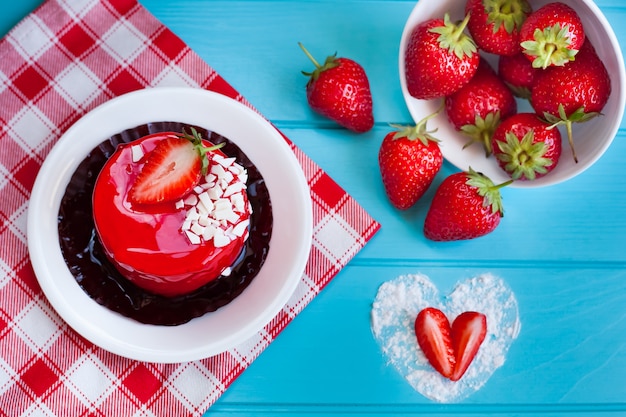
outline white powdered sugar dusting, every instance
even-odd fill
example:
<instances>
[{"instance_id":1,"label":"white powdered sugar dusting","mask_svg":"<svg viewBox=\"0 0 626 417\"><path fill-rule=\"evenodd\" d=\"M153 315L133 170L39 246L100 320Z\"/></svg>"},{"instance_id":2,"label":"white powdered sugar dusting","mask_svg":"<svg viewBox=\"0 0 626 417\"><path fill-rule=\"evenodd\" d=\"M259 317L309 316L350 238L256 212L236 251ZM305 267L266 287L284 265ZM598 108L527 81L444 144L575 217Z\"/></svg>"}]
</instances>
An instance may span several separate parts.
<instances>
[{"instance_id":1,"label":"white powdered sugar dusting","mask_svg":"<svg viewBox=\"0 0 626 417\"><path fill-rule=\"evenodd\" d=\"M511 290L502 279L490 274L484 274L458 283L447 297L440 295L438 289L427 276L420 274L400 276L381 285L373 304L371 315L371 326L373 334L389 361L408 382L415 389L429 399L440 402L457 402L467 397L482 387L497 368L504 364L509 347L519 334L521 326L516 298ZM454 382L440 375L430 364L417 343L414 326L418 312L427 307L434 307L443 311L451 322L463 311L479 311L487 316L487 334L476 356L464 376L459 381Z\"/></svg>"}]
</instances>

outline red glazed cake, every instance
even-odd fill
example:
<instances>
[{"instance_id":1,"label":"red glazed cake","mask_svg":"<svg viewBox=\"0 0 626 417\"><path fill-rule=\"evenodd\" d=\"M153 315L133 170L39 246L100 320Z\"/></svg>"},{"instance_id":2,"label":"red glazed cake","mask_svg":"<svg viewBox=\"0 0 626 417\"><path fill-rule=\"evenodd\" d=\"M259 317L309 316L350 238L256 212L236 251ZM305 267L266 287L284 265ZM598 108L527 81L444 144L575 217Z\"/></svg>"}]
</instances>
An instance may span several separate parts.
<instances>
[{"instance_id":1,"label":"red glazed cake","mask_svg":"<svg viewBox=\"0 0 626 417\"><path fill-rule=\"evenodd\" d=\"M251 209L246 190L247 170L192 130L192 134L168 132L152 134L127 144L121 144L102 169L96 181L93 193L93 215L96 232L107 258L124 277L142 289L161 296L174 297L192 292L219 277L229 275L231 267L241 255L249 233Z\"/></svg>"}]
</instances>

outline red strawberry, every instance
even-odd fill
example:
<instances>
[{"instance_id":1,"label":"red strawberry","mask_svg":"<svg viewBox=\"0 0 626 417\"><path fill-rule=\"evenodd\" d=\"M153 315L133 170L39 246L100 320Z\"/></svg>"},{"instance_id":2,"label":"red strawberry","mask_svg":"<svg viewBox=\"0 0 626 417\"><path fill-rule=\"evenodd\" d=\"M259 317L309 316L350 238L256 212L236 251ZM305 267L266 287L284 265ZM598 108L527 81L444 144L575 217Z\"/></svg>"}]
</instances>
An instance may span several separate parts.
<instances>
[{"instance_id":1,"label":"red strawberry","mask_svg":"<svg viewBox=\"0 0 626 417\"><path fill-rule=\"evenodd\" d=\"M419 312L414 323L416 337L418 344L431 365L443 376L457 382L463 376L476 355L486 335L487 329L486 316L481 313L470 311L462 313L456 317L452 324L441 310L431 307L427 307Z\"/></svg>"},{"instance_id":2,"label":"red strawberry","mask_svg":"<svg viewBox=\"0 0 626 417\"><path fill-rule=\"evenodd\" d=\"M520 29L527 16L531 13L532 9L526 0L468 0L466 4L465 13L471 15L467 28L479 48L487 52L499 55L513 55L520 52Z\"/></svg>"},{"instance_id":3,"label":"red strawberry","mask_svg":"<svg viewBox=\"0 0 626 417\"><path fill-rule=\"evenodd\" d=\"M310 106L313 110L346 128L358 133L366 132L372 128L374 123L372 99L369 82L363 67L353 60L341 57L337 58L336 55L328 56L324 64L320 65L300 42L300 47L314 64L316 68L313 72L302 72L310 78L306 86L307 99Z\"/></svg>"},{"instance_id":4,"label":"red strawberry","mask_svg":"<svg viewBox=\"0 0 626 417\"><path fill-rule=\"evenodd\" d=\"M532 86L537 73L542 70L538 68L534 68L531 63L522 52L511 56L500 56L498 62L498 75L512 91L515 96L525 99L530 99Z\"/></svg>"},{"instance_id":5,"label":"red strawberry","mask_svg":"<svg viewBox=\"0 0 626 417\"><path fill-rule=\"evenodd\" d=\"M503 214L503 211L499 189L511 183L511 180L496 186L486 175L475 172L470 168L468 172L458 172L447 177L440 185L436 191L426 216L424 227L424 234L429 239L437 241L445 241L471 239L485 235L493 231L498 225Z\"/></svg>"},{"instance_id":6,"label":"red strawberry","mask_svg":"<svg viewBox=\"0 0 626 417\"><path fill-rule=\"evenodd\" d=\"M396 125L400 130L388 133L383 140L379 152L379 166L384 187L390 201L395 207L402 210L407 209L414 205L428 189L443 163L443 157L437 140L426 129L426 121L433 117L436 113L419 122L414 126L401 127Z\"/></svg>"},{"instance_id":7,"label":"red strawberry","mask_svg":"<svg viewBox=\"0 0 626 417\"><path fill-rule=\"evenodd\" d=\"M469 15L458 25L451 23L447 13L443 19L430 19L420 24L413 29L407 44L405 55L405 73L408 92L414 97L420 99L429 99L446 96L453 93L467 83L476 72L479 61L479 55L472 39L463 32L469 20Z\"/></svg>"},{"instance_id":8,"label":"red strawberry","mask_svg":"<svg viewBox=\"0 0 626 417\"><path fill-rule=\"evenodd\" d=\"M129 192L129 201L136 204L154 204L175 201L188 194L199 181L201 177L205 172L208 165L207 152L220 147L220 145L209 148L203 147L201 136L192 128L193 137L185 133L181 136L170 136L160 141L152 151L146 156L146 160Z\"/></svg>"},{"instance_id":9,"label":"red strawberry","mask_svg":"<svg viewBox=\"0 0 626 417\"><path fill-rule=\"evenodd\" d=\"M449 378L453 381L457 381L463 376L476 355L487 333L487 322L485 314L471 311L462 313L456 317L452 324L451 329L452 344L455 354L455 369Z\"/></svg>"},{"instance_id":10,"label":"red strawberry","mask_svg":"<svg viewBox=\"0 0 626 417\"><path fill-rule=\"evenodd\" d=\"M448 119L455 128L469 137L472 142L477 142L482 144L488 157L492 153L491 140L494 131L502 118L506 118L517 111L517 103L511 91L495 73L486 61L481 60L477 73L469 82L456 92L446 97L445 102L446 111Z\"/></svg>"},{"instance_id":11,"label":"red strawberry","mask_svg":"<svg viewBox=\"0 0 626 417\"><path fill-rule=\"evenodd\" d=\"M499 165L513 180L533 180L545 175L556 167L561 154L561 135L558 129L543 121L535 113L519 113L502 121L496 130L493 137L493 149Z\"/></svg>"},{"instance_id":12,"label":"red strawberry","mask_svg":"<svg viewBox=\"0 0 626 417\"><path fill-rule=\"evenodd\" d=\"M572 124L586 121L599 115L607 102L611 92L611 81L607 69L596 53L590 42L586 41L574 61L562 67L550 67L538 73L532 89L531 104L538 115L545 117L548 122L555 125L560 124L565 125L574 160L577 162L577 158L572 137Z\"/></svg>"},{"instance_id":13,"label":"red strawberry","mask_svg":"<svg viewBox=\"0 0 626 417\"><path fill-rule=\"evenodd\" d=\"M431 307L419 311L414 324L417 341L421 349L432 366L441 374L448 379L455 370L455 357L449 321L445 314L439 310Z\"/></svg>"},{"instance_id":14,"label":"red strawberry","mask_svg":"<svg viewBox=\"0 0 626 417\"><path fill-rule=\"evenodd\" d=\"M521 46L528 59L532 61L534 68L546 68L553 65L560 66L574 60L586 37L581 19L574 9L561 2L553 2L545 5L529 15L521 27L520 34Z\"/></svg>"}]
</instances>

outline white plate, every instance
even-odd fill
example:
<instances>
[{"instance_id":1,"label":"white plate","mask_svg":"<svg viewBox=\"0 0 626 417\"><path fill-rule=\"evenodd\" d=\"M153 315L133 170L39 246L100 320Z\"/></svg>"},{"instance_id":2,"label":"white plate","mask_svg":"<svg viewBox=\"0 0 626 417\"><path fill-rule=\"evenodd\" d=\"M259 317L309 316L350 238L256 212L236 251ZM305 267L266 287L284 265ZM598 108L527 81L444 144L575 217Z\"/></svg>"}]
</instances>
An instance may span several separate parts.
<instances>
[{"instance_id":1,"label":"white plate","mask_svg":"<svg viewBox=\"0 0 626 417\"><path fill-rule=\"evenodd\" d=\"M47 157L37 177L31 196L28 214L28 247L35 272L43 291L56 311L70 326L87 339L106 350L126 357L143 361L169 363L195 360L211 356L229 349L253 336L275 316L286 303L298 284L307 262L312 238L312 209L309 189L300 165L284 139L274 127L254 110L220 94L192 88L156 88L130 93L111 100L90 112L76 123L63 135ZM174 121L196 125L218 133L236 143L258 168L267 183L273 209L273 227L268 256L260 272L245 290L227 306L178 326L146 325L113 312L92 300L79 286L66 265L60 249L57 225L57 215L66 186L78 165L91 149L107 138L124 130L154 121Z\"/></svg>"},{"instance_id":2,"label":"white plate","mask_svg":"<svg viewBox=\"0 0 626 417\"><path fill-rule=\"evenodd\" d=\"M546 176L533 181L516 181L510 187L538 187L556 184L574 177L587 169L606 151L618 131L623 114L626 101L626 92L624 64L620 47L614 32L602 12L592 0L573 0L568 3L580 16L588 36L611 76L612 93L603 111L603 115L588 122L573 125L573 136L579 163L574 162L567 139L563 142L563 151L558 166ZM465 2L457 0L419 0L405 23L399 50L399 67L401 87L407 106L412 117L416 122L435 112L441 103L441 99L429 100L420 100L413 97L408 93L404 68L404 57L407 43L413 28L422 22L432 18L442 18L447 11L452 21L461 20L464 15ZM509 179L493 157L485 158L483 148L477 143L462 149L469 139L452 128L444 111L429 122L429 129L437 128L436 137L441 140L440 145L444 157L459 169L466 170L470 167L488 176L497 184ZM527 101L518 100L518 111L534 112ZM552 0L531 0L534 11ZM483 54L495 69L497 58L491 54ZM561 135L566 138L564 130Z\"/></svg>"}]
</instances>

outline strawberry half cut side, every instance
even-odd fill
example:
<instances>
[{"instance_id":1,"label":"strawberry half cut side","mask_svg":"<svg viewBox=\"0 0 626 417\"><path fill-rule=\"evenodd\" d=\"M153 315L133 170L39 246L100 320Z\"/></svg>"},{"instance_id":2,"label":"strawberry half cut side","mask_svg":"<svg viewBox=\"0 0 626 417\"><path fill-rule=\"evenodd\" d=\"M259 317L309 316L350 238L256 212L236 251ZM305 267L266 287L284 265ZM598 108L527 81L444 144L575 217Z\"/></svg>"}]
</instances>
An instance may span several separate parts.
<instances>
[{"instance_id":1,"label":"strawberry half cut side","mask_svg":"<svg viewBox=\"0 0 626 417\"><path fill-rule=\"evenodd\" d=\"M194 128L191 135L186 134L167 136L157 144L155 148L146 156L146 160L130 190L128 197L130 202L136 204L156 204L175 201L183 197L191 191L205 173L208 166L208 157L207 153L222 146L205 147L200 136Z\"/></svg>"},{"instance_id":2,"label":"strawberry half cut side","mask_svg":"<svg viewBox=\"0 0 626 417\"><path fill-rule=\"evenodd\" d=\"M452 341L450 322L443 312L435 308L429 307L420 311L415 321L415 331L417 340L420 347L431 365L442 375L447 378L451 376L455 369L455 356Z\"/></svg>"},{"instance_id":3,"label":"strawberry half cut side","mask_svg":"<svg viewBox=\"0 0 626 417\"><path fill-rule=\"evenodd\" d=\"M458 381L464 375L477 353L486 336L487 328L487 320L484 314L472 311L468 311L459 315L452 323L451 330L452 343L455 354L455 368L449 378L453 381Z\"/></svg>"}]
</instances>

